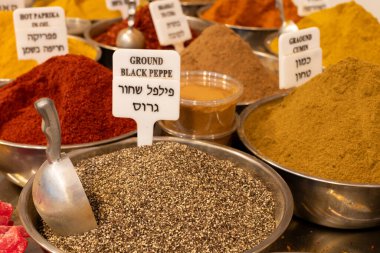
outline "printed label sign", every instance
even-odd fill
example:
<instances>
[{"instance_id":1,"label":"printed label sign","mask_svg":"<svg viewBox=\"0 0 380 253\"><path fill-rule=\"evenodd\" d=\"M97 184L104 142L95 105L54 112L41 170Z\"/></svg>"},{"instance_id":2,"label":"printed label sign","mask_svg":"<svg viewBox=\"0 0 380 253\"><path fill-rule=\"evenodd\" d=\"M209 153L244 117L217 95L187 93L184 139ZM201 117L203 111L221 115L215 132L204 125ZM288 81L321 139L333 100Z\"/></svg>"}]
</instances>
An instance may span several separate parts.
<instances>
[{"instance_id":1,"label":"printed label sign","mask_svg":"<svg viewBox=\"0 0 380 253\"><path fill-rule=\"evenodd\" d=\"M170 45L174 45L183 42L192 38L191 32L187 21L182 11L181 3L177 0L162 0L160 1L155 1L149 4L149 6L153 21L158 37L160 44L164 46Z\"/></svg>"},{"instance_id":2,"label":"printed label sign","mask_svg":"<svg viewBox=\"0 0 380 253\"><path fill-rule=\"evenodd\" d=\"M25 8L17 9L13 14L15 30L18 59L22 60L33 59L40 63L54 56L67 54L68 50L67 31L65 23L65 17L64 10L60 7L42 7L40 8Z\"/></svg>"},{"instance_id":3,"label":"printed label sign","mask_svg":"<svg viewBox=\"0 0 380 253\"><path fill-rule=\"evenodd\" d=\"M322 73L322 51L320 47L320 33L318 28L311 28L300 30L296 32L282 34L279 39L279 73L280 89L285 89L298 86L304 83L316 75Z\"/></svg>"},{"instance_id":4,"label":"printed label sign","mask_svg":"<svg viewBox=\"0 0 380 253\"><path fill-rule=\"evenodd\" d=\"M328 0L300 0L298 4L298 15L301 16L306 16L314 12L322 10L328 7Z\"/></svg>"},{"instance_id":5,"label":"printed label sign","mask_svg":"<svg viewBox=\"0 0 380 253\"><path fill-rule=\"evenodd\" d=\"M159 120L177 120L179 116L180 92L180 59L179 55L176 51L168 50L149 50L127 49L117 49L113 56L113 79L112 98L113 102L112 111L115 117L134 119L137 123L138 141L138 145L151 145L153 138L153 127L155 122Z\"/></svg>"},{"instance_id":6,"label":"printed label sign","mask_svg":"<svg viewBox=\"0 0 380 253\"><path fill-rule=\"evenodd\" d=\"M123 19L127 18L128 16L128 10L129 0L106 0L106 5L109 10L116 10L121 12Z\"/></svg>"},{"instance_id":7,"label":"printed label sign","mask_svg":"<svg viewBox=\"0 0 380 253\"><path fill-rule=\"evenodd\" d=\"M24 0L0 0L0 11L13 11L19 8L24 8L25 6Z\"/></svg>"}]
</instances>

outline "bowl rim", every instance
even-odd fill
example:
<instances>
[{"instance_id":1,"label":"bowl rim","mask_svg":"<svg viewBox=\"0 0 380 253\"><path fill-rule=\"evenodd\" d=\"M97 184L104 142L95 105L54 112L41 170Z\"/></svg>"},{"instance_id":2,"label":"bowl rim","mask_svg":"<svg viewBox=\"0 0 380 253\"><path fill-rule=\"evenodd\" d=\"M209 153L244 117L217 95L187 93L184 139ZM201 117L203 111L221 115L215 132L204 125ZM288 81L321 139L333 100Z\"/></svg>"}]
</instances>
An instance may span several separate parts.
<instances>
[{"instance_id":1,"label":"bowl rim","mask_svg":"<svg viewBox=\"0 0 380 253\"><path fill-rule=\"evenodd\" d=\"M209 9L210 7L211 9L212 4L208 4L198 9L197 13L197 17L202 20L206 21L213 24L223 24L229 28L237 30L246 31L265 31L269 32L271 31L275 32L279 30L279 27L269 27L271 28L255 27L245 26L228 24L215 21L209 20L202 18L203 13Z\"/></svg>"},{"instance_id":2,"label":"bowl rim","mask_svg":"<svg viewBox=\"0 0 380 253\"><path fill-rule=\"evenodd\" d=\"M260 106L273 101L281 99L292 93L287 93L283 94L279 94L263 98L248 106L241 112L239 125L237 130L239 138L245 146L252 154L272 167L288 173L299 177L303 179L331 185L348 187L361 188L380 188L380 184L360 183L353 183L336 181L319 177L309 175L281 165L263 154L250 143L245 132L244 125L247 118L251 113L253 111Z\"/></svg>"},{"instance_id":3,"label":"bowl rim","mask_svg":"<svg viewBox=\"0 0 380 253\"><path fill-rule=\"evenodd\" d=\"M214 148L235 156L237 156L251 162L260 170L264 170L267 175L271 177L272 181L276 183L279 191L281 193L284 206L283 207L282 218L278 223L276 227L272 233L258 245L244 252L247 253L252 253L263 250L272 244L285 232L291 221L293 214L294 206L293 197L289 187L281 176L272 168L257 158L249 154L233 148L223 145L206 141L192 140L174 137L154 137L154 142L161 141L172 141L187 145L193 143L196 145L202 145L208 148ZM58 249L44 238L37 230L34 226L27 213L26 206L31 197L31 190L34 178L34 176L32 176L21 192L18 202L17 207L21 223L25 228L28 234L43 248L53 253L65 253ZM91 152L97 150L97 147L78 150L68 153L69 157ZM125 146L137 143L137 138L135 137L117 143L119 149L125 147Z\"/></svg>"}]
</instances>

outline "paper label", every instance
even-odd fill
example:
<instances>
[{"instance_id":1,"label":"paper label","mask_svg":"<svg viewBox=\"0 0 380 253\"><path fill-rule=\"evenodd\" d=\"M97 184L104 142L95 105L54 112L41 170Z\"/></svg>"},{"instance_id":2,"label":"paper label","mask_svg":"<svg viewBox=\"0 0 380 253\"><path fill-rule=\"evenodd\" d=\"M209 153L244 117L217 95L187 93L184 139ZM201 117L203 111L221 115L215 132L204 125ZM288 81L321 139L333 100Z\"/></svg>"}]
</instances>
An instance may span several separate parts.
<instances>
[{"instance_id":1,"label":"paper label","mask_svg":"<svg viewBox=\"0 0 380 253\"><path fill-rule=\"evenodd\" d=\"M117 49L113 55L113 65L112 112L115 117L126 118L132 118L137 122L138 142L138 146L147 145L151 145L153 140L153 127L155 122L159 120L177 120L179 117L180 93L180 59L179 55L176 51L168 50L149 50L127 49Z\"/></svg>"},{"instance_id":2,"label":"paper label","mask_svg":"<svg viewBox=\"0 0 380 253\"><path fill-rule=\"evenodd\" d=\"M109 10L120 11L122 15L123 20L124 19L128 17L128 8L129 0L106 0L106 5Z\"/></svg>"},{"instance_id":3,"label":"paper label","mask_svg":"<svg viewBox=\"0 0 380 253\"><path fill-rule=\"evenodd\" d=\"M165 46L170 45L174 45L183 42L192 38L190 28L185 16L184 16L180 2L177 0L163 0L159 1L155 1L149 4L150 11L158 38L161 45Z\"/></svg>"},{"instance_id":4,"label":"paper label","mask_svg":"<svg viewBox=\"0 0 380 253\"><path fill-rule=\"evenodd\" d=\"M23 60L35 59L39 64L54 56L63 55L68 53L68 49L67 30L65 22L65 17L64 10L60 7L42 7L40 8L24 8L18 9L13 13L18 59Z\"/></svg>"},{"instance_id":5,"label":"paper label","mask_svg":"<svg viewBox=\"0 0 380 253\"><path fill-rule=\"evenodd\" d=\"M328 0L300 0L298 4L298 15L301 16L306 16L314 12L322 10L328 7Z\"/></svg>"},{"instance_id":6,"label":"paper label","mask_svg":"<svg viewBox=\"0 0 380 253\"><path fill-rule=\"evenodd\" d=\"M19 8L24 8L25 6L24 0L0 0L0 11L13 11Z\"/></svg>"},{"instance_id":7,"label":"paper label","mask_svg":"<svg viewBox=\"0 0 380 253\"><path fill-rule=\"evenodd\" d=\"M305 29L294 32L282 34L279 39L279 73L280 89L285 89L298 86L304 83L316 75L322 73L322 51L320 47L320 33L318 28L314 27Z\"/></svg>"}]
</instances>

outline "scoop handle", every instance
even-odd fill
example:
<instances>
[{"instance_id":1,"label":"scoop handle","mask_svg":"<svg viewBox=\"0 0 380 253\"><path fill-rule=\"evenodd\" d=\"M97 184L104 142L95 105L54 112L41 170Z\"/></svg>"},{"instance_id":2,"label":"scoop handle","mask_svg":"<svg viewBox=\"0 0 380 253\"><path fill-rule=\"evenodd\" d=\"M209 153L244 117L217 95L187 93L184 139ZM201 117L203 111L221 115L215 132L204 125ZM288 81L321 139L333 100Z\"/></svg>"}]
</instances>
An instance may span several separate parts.
<instances>
[{"instance_id":1,"label":"scoop handle","mask_svg":"<svg viewBox=\"0 0 380 253\"><path fill-rule=\"evenodd\" d=\"M43 132L47 139L47 148L46 150L47 160L51 163L55 162L60 159L61 155L61 131L59 119L57 111L54 104L54 101L48 98L41 98L34 103L35 108L42 118L42 124L41 128Z\"/></svg>"},{"instance_id":2,"label":"scoop handle","mask_svg":"<svg viewBox=\"0 0 380 253\"><path fill-rule=\"evenodd\" d=\"M283 24L286 21L285 16L284 9L284 5L283 0L275 0L275 5L278 10L279 10L280 14L280 18Z\"/></svg>"},{"instance_id":3,"label":"scoop handle","mask_svg":"<svg viewBox=\"0 0 380 253\"><path fill-rule=\"evenodd\" d=\"M133 30L135 22L136 6L136 0L131 0L129 1L128 2L128 28Z\"/></svg>"}]
</instances>

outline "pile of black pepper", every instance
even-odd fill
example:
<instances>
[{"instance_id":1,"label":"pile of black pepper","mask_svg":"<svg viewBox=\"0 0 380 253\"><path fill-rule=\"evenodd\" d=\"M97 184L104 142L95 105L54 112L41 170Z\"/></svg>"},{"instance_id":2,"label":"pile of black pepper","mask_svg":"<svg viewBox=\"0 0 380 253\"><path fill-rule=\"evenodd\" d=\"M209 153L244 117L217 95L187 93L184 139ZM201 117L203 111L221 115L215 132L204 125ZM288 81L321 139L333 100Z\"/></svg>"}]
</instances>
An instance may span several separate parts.
<instances>
[{"instance_id":1,"label":"pile of black pepper","mask_svg":"<svg viewBox=\"0 0 380 253\"><path fill-rule=\"evenodd\" d=\"M45 223L41 228L41 233L55 246L66 252L84 252L88 253L111 252L243 252L255 246L268 237L275 228L275 203L273 195L261 181L245 170L226 160L221 160L189 146L171 142L161 142L148 147L130 148L84 160L75 165L95 213L98 223L98 228L79 236L60 237L54 234Z\"/></svg>"}]
</instances>

